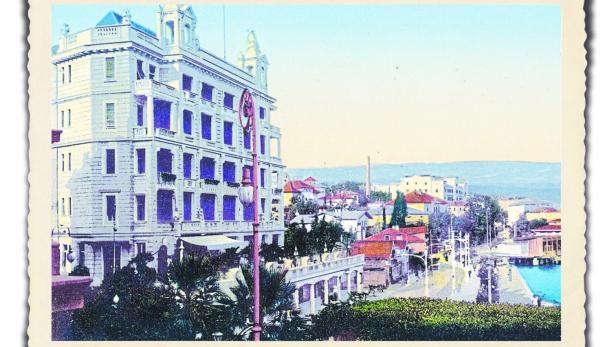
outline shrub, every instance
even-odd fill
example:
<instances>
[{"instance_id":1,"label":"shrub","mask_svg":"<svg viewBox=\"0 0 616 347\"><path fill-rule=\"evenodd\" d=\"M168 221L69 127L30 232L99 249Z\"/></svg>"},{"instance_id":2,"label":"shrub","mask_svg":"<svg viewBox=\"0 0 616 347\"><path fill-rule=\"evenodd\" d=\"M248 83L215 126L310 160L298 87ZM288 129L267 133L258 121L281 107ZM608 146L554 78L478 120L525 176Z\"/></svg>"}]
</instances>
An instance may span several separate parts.
<instances>
[{"instance_id":1,"label":"shrub","mask_svg":"<svg viewBox=\"0 0 616 347\"><path fill-rule=\"evenodd\" d=\"M382 340L397 341L420 340L498 340L502 341L517 340L560 340L561 332L561 312L559 307L539 307L520 305L498 304L493 305L420 298L394 298L376 301L361 301L354 305L344 303L328 306L318 314L312 317L313 333L317 339L326 340L331 337L342 339L352 337L359 340L376 341Z\"/></svg>"}]
</instances>

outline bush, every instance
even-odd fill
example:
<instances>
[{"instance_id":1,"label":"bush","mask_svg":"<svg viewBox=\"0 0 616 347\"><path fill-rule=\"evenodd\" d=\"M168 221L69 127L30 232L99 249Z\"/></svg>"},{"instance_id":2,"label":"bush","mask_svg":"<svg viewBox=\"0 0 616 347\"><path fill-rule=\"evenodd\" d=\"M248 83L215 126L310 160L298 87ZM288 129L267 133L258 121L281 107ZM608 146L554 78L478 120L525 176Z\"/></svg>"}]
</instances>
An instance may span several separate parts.
<instances>
[{"instance_id":1,"label":"bush","mask_svg":"<svg viewBox=\"0 0 616 347\"><path fill-rule=\"evenodd\" d=\"M89 268L83 265L77 265L71 272L69 275L70 276L90 276Z\"/></svg>"},{"instance_id":2,"label":"bush","mask_svg":"<svg viewBox=\"0 0 616 347\"><path fill-rule=\"evenodd\" d=\"M326 340L331 337L346 339L350 337L360 340L375 341L385 340L394 341L423 340L498 340L502 341L517 340L561 340L561 312L559 307L539 307L520 305L498 304L493 305L420 298L393 298L379 301L362 301L354 305L343 303L326 307L318 314L312 317L313 333L318 340Z\"/></svg>"}]
</instances>

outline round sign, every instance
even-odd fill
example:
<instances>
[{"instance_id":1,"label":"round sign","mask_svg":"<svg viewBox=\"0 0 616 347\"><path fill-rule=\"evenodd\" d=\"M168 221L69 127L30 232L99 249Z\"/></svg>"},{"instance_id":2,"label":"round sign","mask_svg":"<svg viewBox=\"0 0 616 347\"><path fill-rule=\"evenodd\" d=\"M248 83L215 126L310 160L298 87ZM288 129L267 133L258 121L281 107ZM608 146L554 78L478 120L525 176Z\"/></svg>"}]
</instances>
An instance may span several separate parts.
<instances>
[{"instance_id":1,"label":"round sign","mask_svg":"<svg viewBox=\"0 0 616 347\"><path fill-rule=\"evenodd\" d=\"M240 101L238 115L239 113L240 123L244 130L249 130L252 125L251 122L254 118L255 110L252 96L248 89L244 89Z\"/></svg>"}]
</instances>

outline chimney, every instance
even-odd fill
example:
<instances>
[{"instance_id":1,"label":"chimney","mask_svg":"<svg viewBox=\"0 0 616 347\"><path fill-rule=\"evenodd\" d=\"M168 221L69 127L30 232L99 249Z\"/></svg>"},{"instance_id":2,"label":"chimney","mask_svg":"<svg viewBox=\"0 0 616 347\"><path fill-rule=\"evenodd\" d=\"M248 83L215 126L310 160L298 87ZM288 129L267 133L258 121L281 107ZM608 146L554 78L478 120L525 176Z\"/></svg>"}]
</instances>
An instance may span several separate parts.
<instances>
[{"instance_id":1,"label":"chimney","mask_svg":"<svg viewBox=\"0 0 616 347\"><path fill-rule=\"evenodd\" d=\"M368 154L367 158L366 169L366 174L365 191L366 197L368 197L369 199L371 192L371 168L370 157Z\"/></svg>"}]
</instances>

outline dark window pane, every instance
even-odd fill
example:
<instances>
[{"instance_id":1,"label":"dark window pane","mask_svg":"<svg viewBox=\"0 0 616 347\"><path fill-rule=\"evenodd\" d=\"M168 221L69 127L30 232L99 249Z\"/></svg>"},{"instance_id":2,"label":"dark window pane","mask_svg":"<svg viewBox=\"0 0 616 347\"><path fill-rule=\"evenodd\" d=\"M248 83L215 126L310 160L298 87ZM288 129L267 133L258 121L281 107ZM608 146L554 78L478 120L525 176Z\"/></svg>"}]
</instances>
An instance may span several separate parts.
<instances>
[{"instance_id":1,"label":"dark window pane","mask_svg":"<svg viewBox=\"0 0 616 347\"><path fill-rule=\"evenodd\" d=\"M265 137L264 135L260 135L260 152L263 156L265 153Z\"/></svg>"},{"instance_id":2,"label":"dark window pane","mask_svg":"<svg viewBox=\"0 0 616 347\"><path fill-rule=\"evenodd\" d=\"M145 195L138 195L136 196L137 206L137 221L141 221L145 220Z\"/></svg>"},{"instance_id":3,"label":"dark window pane","mask_svg":"<svg viewBox=\"0 0 616 347\"><path fill-rule=\"evenodd\" d=\"M235 182L235 164L232 162L224 162L223 165L223 181L226 182Z\"/></svg>"},{"instance_id":4,"label":"dark window pane","mask_svg":"<svg viewBox=\"0 0 616 347\"><path fill-rule=\"evenodd\" d=\"M137 152L137 170L138 174L142 174L145 173L146 158L145 157L145 149L141 148L136 150Z\"/></svg>"},{"instance_id":5,"label":"dark window pane","mask_svg":"<svg viewBox=\"0 0 616 347\"><path fill-rule=\"evenodd\" d=\"M228 145L232 145L233 143L233 123L231 122L224 122L224 144Z\"/></svg>"},{"instance_id":6,"label":"dark window pane","mask_svg":"<svg viewBox=\"0 0 616 347\"><path fill-rule=\"evenodd\" d=\"M200 205L203 212L203 216L204 220L209 221L211 221L215 219L215 200L216 196L213 194L201 194Z\"/></svg>"},{"instance_id":7,"label":"dark window pane","mask_svg":"<svg viewBox=\"0 0 616 347\"><path fill-rule=\"evenodd\" d=\"M192 168L192 154L185 153L184 152L183 157L184 179L185 178L190 179L192 175L191 176Z\"/></svg>"},{"instance_id":8,"label":"dark window pane","mask_svg":"<svg viewBox=\"0 0 616 347\"><path fill-rule=\"evenodd\" d=\"M223 199L223 220L228 221L236 220L235 219L235 208L236 198L233 196L224 196Z\"/></svg>"},{"instance_id":9,"label":"dark window pane","mask_svg":"<svg viewBox=\"0 0 616 347\"><path fill-rule=\"evenodd\" d=\"M186 91L191 91L192 87L192 77L184 74L182 76L182 89Z\"/></svg>"},{"instance_id":10,"label":"dark window pane","mask_svg":"<svg viewBox=\"0 0 616 347\"><path fill-rule=\"evenodd\" d=\"M113 195L107 195L106 198L106 209L107 221L111 221L115 220L116 216L116 197Z\"/></svg>"},{"instance_id":11,"label":"dark window pane","mask_svg":"<svg viewBox=\"0 0 616 347\"><path fill-rule=\"evenodd\" d=\"M249 131L243 131L244 137L244 148L247 149L251 149L251 135Z\"/></svg>"},{"instance_id":12,"label":"dark window pane","mask_svg":"<svg viewBox=\"0 0 616 347\"><path fill-rule=\"evenodd\" d=\"M215 177L215 162L213 158L211 158L203 157L200 162L200 178L203 179L214 179Z\"/></svg>"},{"instance_id":13,"label":"dark window pane","mask_svg":"<svg viewBox=\"0 0 616 347\"><path fill-rule=\"evenodd\" d=\"M209 140L213 139L212 138L212 132L211 128L212 122L212 117L203 113L201 115L201 126L202 138Z\"/></svg>"},{"instance_id":14,"label":"dark window pane","mask_svg":"<svg viewBox=\"0 0 616 347\"><path fill-rule=\"evenodd\" d=\"M192 219L192 193L190 192L184 192L183 196L184 200L184 216L183 216L185 221L191 221Z\"/></svg>"},{"instance_id":15,"label":"dark window pane","mask_svg":"<svg viewBox=\"0 0 616 347\"><path fill-rule=\"evenodd\" d=\"M157 219L158 223L169 223L173 221L173 191L167 190L159 190L157 193Z\"/></svg>"},{"instance_id":16,"label":"dark window pane","mask_svg":"<svg viewBox=\"0 0 616 347\"><path fill-rule=\"evenodd\" d=\"M167 149L160 149L157 153L157 172L159 173L163 172L168 173L172 173L172 165L173 157L171 151Z\"/></svg>"},{"instance_id":17,"label":"dark window pane","mask_svg":"<svg viewBox=\"0 0 616 347\"><path fill-rule=\"evenodd\" d=\"M183 130L185 134L191 134L192 132L192 112L187 110L184 110L183 113Z\"/></svg>"},{"instance_id":18,"label":"dark window pane","mask_svg":"<svg viewBox=\"0 0 616 347\"><path fill-rule=\"evenodd\" d=\"M170 121L171 103L169 102L157 99L154 99L154 127L159 128L170 129Z\"/></svg>"},{"instance_id":19,"label":"dark window pane","mask_svg":"<svg viewBox=\"0 0 616 347\"><path fill-rule=\"evenodd\" d=\"M208 101L212 101L213 91L213 87L205 83L202 83L201 97L206 100Z\"/></svg>"},{"instance_id":20,"label":"dark window pane","mask_svg":"<svg viewBox=\"0 0 616 347\"><path fill-rule=\"evenodd\" d=\"M114 174L115 172L115 150L113 149L106 149L106 173L109 174Z\"/></svg>"},{"instance_id":21,"label":"dark window pane","mask_svg":"<svg viewBox=\"0 0 616 347\"><path fill-rule=\"evenodd\" d=\"M265 117L265 108L261 107L260 106L259 111L260 119L264 119Z\"/></svg>"},{"instance_id":22,"label":"dark window pane","mask_svg":"<svg viewBox=\"0 0 616 347\"><path fill-rule=\"evenodd\" d=\"M137 108L137 126L143 126L144 124L144 109L143 105L138 105Z\"/></svg>"},{"instance_id":23,"label":"dark window pane","mask_svg":"<svg viewBox=\"0 0 616 347\"><path fill-rule=\"evenodd\" d=\"M224 93L224 107L226 108L233 109L234 95L228 93Z\"/></svg>"}]
</instances>

